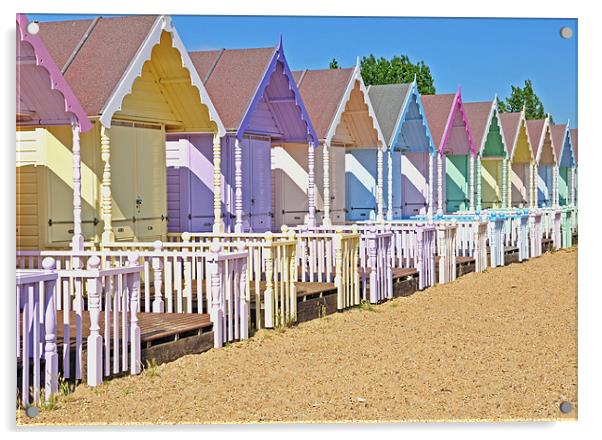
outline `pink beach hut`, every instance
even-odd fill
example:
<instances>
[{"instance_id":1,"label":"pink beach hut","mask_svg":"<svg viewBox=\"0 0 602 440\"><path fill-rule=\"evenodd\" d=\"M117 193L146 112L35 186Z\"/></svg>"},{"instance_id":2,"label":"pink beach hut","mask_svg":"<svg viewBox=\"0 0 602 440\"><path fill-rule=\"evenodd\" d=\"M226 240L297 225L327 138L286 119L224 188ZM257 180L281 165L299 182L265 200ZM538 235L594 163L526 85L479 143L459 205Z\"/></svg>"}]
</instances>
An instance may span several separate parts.
<instances>
[{"instance_id":1,"label":"pink beach hut","mask_svg":"<svg viewBox=\"0 0 602 440\"><path fill-rule=\"evenodd\" d=\"M204 83L226 129L226 134L221 143L221 158L222 188L214 188L214 163L219 163L210 138L206 134L180 133L168 136L168 180L169 230L175 232L203 232L224 230L230 232L263 232L278 228L285 223L301 224L305 220L315 226L314 168L314 149L317 139L291 72L280 40L276 47L232 50L228 49L191 52L190 57ZM215 218L211 200L221 192L223 220Z\"/></svg>"},{"instance_id":2,"label":"pink beach hut","mask_svg":"<svg viewBox=\"0 0 602 440\"><path fill-rule=\"evenodd\" d=\"M71 234L73 249L83 249L82 222L80 133L88 132L92 126L86 113L39 36L30 32L28 19L22 14L17 14L16 19L17 28L16 37L16 119L17 135L16 176L17 196L16 200L17 216L17 229L16 240L18 249L37 249L45 243L43 237L45 229L40 227L38 218L44 216L49 207L37 192L38 185L45 185L44 179L52 178L41 172L40 156L47 154L49 139L44 136L45 129L53 127L64 129L71 136L72 148L72 160L64 164L71 171L65 175L65 184L73 186L73 207L65 215L73 214Z\"/></svg>"},{"instance_id":3,"label":"pink beach hut","mask_svg":"<svg viewBox=\"0 0 602 440\"><path fill-rule=\"evenodd\" d=\"M474 143L461 95L460 89L454 94L427 95L422 97L422 101L427 121L432 134L434 143L438 151L437 174L437 214L471 211L475 209L474 191L475 185L475 159L477 155L477 149Z\"/></svg>"}]
</instances>

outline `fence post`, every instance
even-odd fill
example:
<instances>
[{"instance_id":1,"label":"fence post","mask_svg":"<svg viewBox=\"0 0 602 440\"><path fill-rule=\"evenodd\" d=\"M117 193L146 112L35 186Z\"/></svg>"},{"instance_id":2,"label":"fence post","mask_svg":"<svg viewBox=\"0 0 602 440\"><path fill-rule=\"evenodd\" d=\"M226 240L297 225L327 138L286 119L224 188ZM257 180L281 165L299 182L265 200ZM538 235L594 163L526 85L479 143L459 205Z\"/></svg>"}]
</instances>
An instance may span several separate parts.
<instances>
[{"instance_id":1,"label":"fence post","mask_svg":"<svg viewBox=\"0 0 602 440\"><path fill-rule=\"evenodd\" d=\"M393 297L393 266L392 259L393 237L391 225L387 224L385 227L385 232L387 233L386 240L386 255L385 259L386 269L386 280L387 298L392 299Z\"/></svg>"},{"instance_id":2,"label":"fence post","mask_svg":"<svg viewBox=\"0 0 602 440\"><path fill-rule=\"evenodd\" d=\"M141 367L141 342L140 329L138 323L137 311L138 309L140 285L140 273L138 272L127 274L127 286L130 297L130 355L130 371L132 375L140 373ZM127 264L130 268L138 265L138 254L130 253L127 258Z\"/></svg>"},{"instance_id":3,"label":"fence post","mask_svg":"<svg viewBox=\"0 0 602 440\"><path fill-rule=\"evenodd\" d=\"M58 359L56 339L56 280L45 282L45 303L44 307L45 313L45 344L44 348L45 370L45 397L47 402L58 389ZM41 264L44 270L53 271L56 267L56 261L50 257L46 257Z\"/></svg>"},{"instance_id":4,"label":"fence post","mask_svg":"<svg viewBox=\"0 0 602 440\"><path fill-rule=\"evenodd\" d=\"M210 311L211 320L213 324L214 336L214 347L218 348L222 346L224 342L224 309L222 305L221 277L219 259L219 255L221 251L221 245L217 242L213 242L210 246L210 251L212 255L207 259L207 274L210 280L210 302L211 306Z\"/></svg>"},{"instance_id":5,"label":"fence post","mask_svg":"<svg viewBox=\"0 0 602 440\"><path fill-rule=\"evenodd\" d=\"M424 289L426 284L425 281L426 272L424 269L424 243L423 239L424 229L422 226L417 226L416 229L416 266L419 276L419 290Z\"/></svg>"},{"instance_id":6,"label":"fence post","mask_svg":"<svg viewBox=\"0 0 602 440\"><path fill-rule=\"evenodd\" d=\"M88 306L90 318L90 334L87 339L87 382L89 386L96 386L102 384L102 337L99 333L100 301L102 286L100 272L99 274L101 261L99 257L95 255L88 259L88 270L98 271L93 277L86 280L88 299Z\"/></svg>"},{"instance_id":7,"label":"fence post","mask_svg":"<svg viewBox=\"0 0 602 440\"><path fill-rule=\"evenodd\" d=\"M266 288L264 294L264 320L266 328L273 328L275 324L274 319L274 308L273 275L273 257L272 253L273 239L272 233L268 231L265 235L266 238L265 255Z\"/></svg>"},{"instance_id":8,"label":"fence post","mask_svg":"<svg viewBox=\"0 0 602 440\"><path fill-rule=\"evenodd\" d=\"M377 303L379 298L378 268L377 265L377 234L376 227L372 224L366 235L367 246L368 268L370 270L369 281L369 290L370 288L369 299L370 303Z\"/></svg>"},{"instance_id":9,"label":"fence post","mask_svg":"<svg viewBox=\"0 0 602 440\"><path fill-rule=\"evenodd\" d=\"M239 309L240 313L240 339L248 339L249 335L249 323L250 319L249 314L249 305L246 291L247 287L246 276L247 278L247 258L246 256L240 260L239 292L239 299L240 305ZM237 248L239 252L245 252L245 246L242 242L238 244Z\"/></svg>"},{"instance_id":10,"label":"fence post","mask_svg":"<svg viewBox=\"0 0 602 440\"><path fill-rule=\"evenodd\" d=\"M289 261L290 287L291 288L290 297L291 304L290 311L292 321L295 322L297 321L297 295L296 284L298 279L297 258L296 251L297 253L297 246L295 245L293 246L286 246L290 248L291 254L289 257ZM295 232L293 229L289 229L287 236L288 240L296 243L297 241Z\"/></svg>"},{"instance_id":11,"label":"fence post","mask_svg":"<svg viewBox=\"0 0 602 440\"><path fill-rule=\"evenodd\" d=\"M345 306L344 302L343 281L342 271L343 269L343 253L342 246L343 234L339 229L335 234L334 240L335 252L335 286L337 289L337 310L342 310Z\"/></svg>"},{"instance_id":12,"label":"fence post","mask_svg":"<svg viewBox=\"0 0 602 440\"><path fill-rule=\"evenodd\" d=\"M152 257L152 267L154 279L154 298L152 306L152 313L164 313L164 304L162 292L162 282L163 260L161 255L156 255ZM161 252L163 246L161 241L158 240L154 242L154 251L157 253Z\"/></svg>"}]
</instances>

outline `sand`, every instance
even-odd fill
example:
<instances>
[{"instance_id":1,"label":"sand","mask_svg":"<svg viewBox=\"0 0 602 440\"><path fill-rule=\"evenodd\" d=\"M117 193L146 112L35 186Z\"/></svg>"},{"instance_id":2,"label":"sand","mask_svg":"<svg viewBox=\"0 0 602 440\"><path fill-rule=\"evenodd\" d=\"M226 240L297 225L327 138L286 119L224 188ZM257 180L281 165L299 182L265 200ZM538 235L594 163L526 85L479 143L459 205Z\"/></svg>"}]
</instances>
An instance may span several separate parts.
<instances>
[{"instance_id":1,"label":"sand","mask_svg":"<svg viewBox=\"0 0 602 440\"><path fill-rule=\"evenodd\" d=\"M81 384L72 394L60 397L54 409L42 411L34 420L17 411L18 423L64 424L302 422L452 420L542 420L577 419L577 249L546 254L533 260L462 277L454 282L369 308L359 308L281 330L261 331L252 339L199 355L190 355L137 376L114 379L94 389ZM573 411L565 415L559 411L560 402L567 400L573 404Z\"/></svg>"}]
</instances>

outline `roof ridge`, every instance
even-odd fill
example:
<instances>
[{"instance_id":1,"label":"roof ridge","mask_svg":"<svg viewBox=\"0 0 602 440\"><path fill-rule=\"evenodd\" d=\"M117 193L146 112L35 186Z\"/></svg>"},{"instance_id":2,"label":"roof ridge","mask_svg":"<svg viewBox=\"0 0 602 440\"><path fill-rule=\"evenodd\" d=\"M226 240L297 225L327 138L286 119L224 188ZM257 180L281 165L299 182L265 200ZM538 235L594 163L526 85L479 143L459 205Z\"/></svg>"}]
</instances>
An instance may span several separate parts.
<instances>
[{"instance_id":1,"label":"roof ridge","mask_svg":"<svg viewBox=\"0 0 602 440\"><path fill-rule=\"evenodd\" d=\"M77 55L81 50L83 46L88 39L98 23L102 17L97 15L92 21L80 39L78 43L65 63L65 64L61 69L61 73L64 75L74 60Z\"/></svg>"}]
</instances>

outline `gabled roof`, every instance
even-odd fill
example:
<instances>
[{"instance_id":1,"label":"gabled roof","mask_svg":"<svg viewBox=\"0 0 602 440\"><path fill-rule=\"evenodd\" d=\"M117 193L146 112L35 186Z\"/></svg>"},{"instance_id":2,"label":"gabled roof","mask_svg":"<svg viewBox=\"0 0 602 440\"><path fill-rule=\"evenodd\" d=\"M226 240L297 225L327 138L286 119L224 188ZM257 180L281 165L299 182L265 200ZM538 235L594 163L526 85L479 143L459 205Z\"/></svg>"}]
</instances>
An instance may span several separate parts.
<instances>
[{"instance_id":1,"label":"gabled roof","mask_svg":"<svg viewBox=\"0 0 602 440\"><path fill-rule=\"evenodd\" d=\"M41 23L39 34L63 72L67 80L89 116L99 116L104 126L109 127L114 113L120 110L123 99L130 92L136 78L141 75L143 64L150 59L153 48L160 40L163 31L171 34L173 47L177 49L182 59L182 66L190 72L192 85L198 89L202 103L206 105L211 119L216 125L221 135L225 132L222 124L177 32L173 26L169 16L149 16L99 17L92 19Z\"/></svg>"},{"instance_id":2,"label":"gabled roof","mask_svg":"<svg viewBox=\"0 0 602 440\"><path fill-rule=\"evenodd\" d=\"M562 154L565 142L566 142L567 138L568 124L555 124L551 126L551 135L554 148L559 165L562 160ZM569 145L573 145L572 144L571 140L569 135ZM571 154L572 159L574 159L574 154Z\"/></svg>"},{"instance_id":3,"label":"gabled roof","mask_svg":"<svg viewBox=\"0 0 602 440\"><path fill-rule=\"evenodd\" d=\"M544 132L544 128L546 124L546 119L536 119L531 120L526 121L527 130L529 134L529 137L532 143L532 148L535 156L537 157L540 148L543 141Z\"/></svg>"},{"instance_id":4,"label":"gabled roof","mask_svg":"<svg viewBox=\"0 0 602 440\"><path fill-rule=\"evenodd\" d=\"M577 164L578 162L578 130L579 129L575 128L574 129L570 129L572 141L573 148L575 155L575 160Z\"/></svg>"},{"instance_id":5,"label":"gabled roof","mask_svg":"<svg viewBox=\"0 0 602 440\"><path fill-rule=\"evenodd\" d=\"M391 146L394 140L396 128L403 112L404 104L406 104L408 97L412 89L413 83L399 84L373 85L368 86L368 92L378 121L388 146Z\"/></svg>"},{"instance_id":6,"label":"gabled roof","mask_svg":"<svg viewBox=\"0 0 602 440\"><path fill-rule=\"evenodd\" d=\"M281 118L292 120L299 116L297 106L301 111L301 117L307 128L307 135L317 143L318 141L293 75L288 66L282 46L282 40L276 47L266 48L228 49L190 52L190 56L227 130L236 131L241 137L246 129L246 124L257 104L262 98L268 100L271 108L278 108L281 114ZM270 82L271 75L275 72L278 62L282 62L284 75L288 78L287 89L279 91L280 97L272 97L272 102L264 93ZM290 100L287 95L292 93L294 99Z\"/></svg>"},{"instance_id":7,"label":"gabled roof","mask_svg":"<svg viewBox=\"0 0 602 440\"><path fill-rule=\"evenodd\" d=\"M439 94L437 95L426 95L422 96L422 100L423 106L430 130L432 134L434 143L437 150L441 150L441 145L456 97L456 94Z\"/></svg>"},{"instance_id":8,"label":"gabled roof","mask_svg":"<svg viewBox=\"0 0 602 440\"><path fill-rule=\"evenodd\" d=\"M17 27L16 38L16 61L17 69L16 84L17 88L16 95L17 125L66 125L77 121L81 131L88 131L92 126L85 111L42 41L38 35L30 34L27 29L29 22L25 15L17 13L16 20Z\"/></svg>"},{"instance_id":9,"label":"gabled roof","mask_svg":"<svg viewBox=\"0 0 602 440\"><path fill-rule=\"evenodd\" d=\"M293 72L294 77L299 89L302 93L303 99L317 134L320 139L325 139L349 83L353 74L353 68L346 68L344 69L334 69L312 70L297 71Z\"/></svg>"},{"instance_id":10,"label":"gabled roof","mask_svg":"<svg viewBox=\"0 0 602 440\"><path fill-rule=\"evenodd\" d=\"M507 149L510 158L511 156L518 138L519 129L523 116L522 112L511 112L507 113L500 113L500 122L507 144Z\"/></svg>"},{"instance_id":11,"label":"gabled roof","mask_svg":"<svg viewBox=\"0 0 602 440\"><path fill-rule=\"evenodd\" d=\"M480 151L484 145L492 119L493 113L495 106L495 101L464 103L466 114L474 142Z\"/></svg>"}]
</instances>

